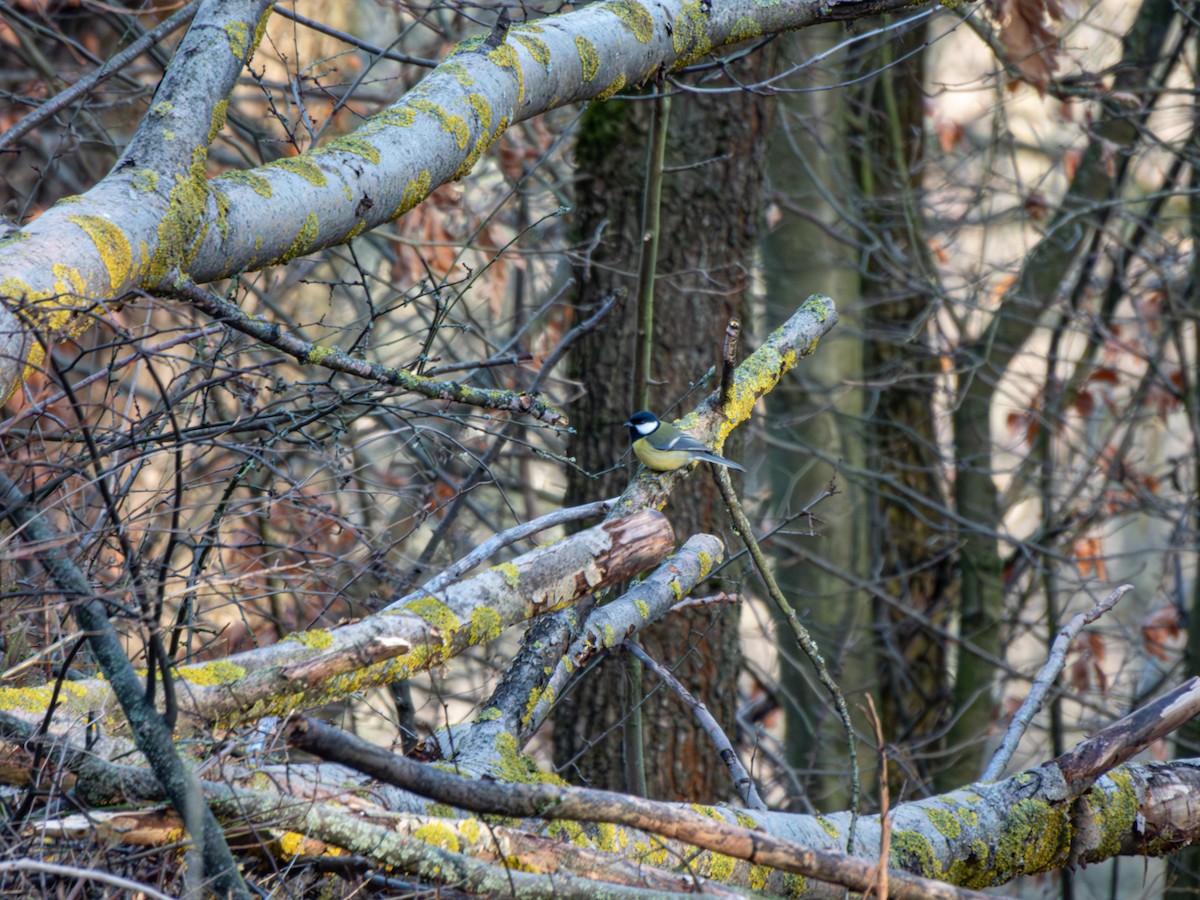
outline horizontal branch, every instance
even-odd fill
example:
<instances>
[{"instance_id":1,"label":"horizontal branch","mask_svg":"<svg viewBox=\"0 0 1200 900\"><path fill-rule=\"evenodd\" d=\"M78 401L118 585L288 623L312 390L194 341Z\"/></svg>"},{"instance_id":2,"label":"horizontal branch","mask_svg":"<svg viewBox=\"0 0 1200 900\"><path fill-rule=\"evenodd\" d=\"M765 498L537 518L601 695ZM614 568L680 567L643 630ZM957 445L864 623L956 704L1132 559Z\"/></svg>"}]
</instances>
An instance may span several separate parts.
<instances>
[{"instance_id":1,"label":"horizontal branch","mask_svg":"<svg viewBox=\"0 0 1200 900\"><path fill-rule=\"evenodd\" d=\"M372 616L337 628L296 633L277 643L206 663L180 667L175 675L182 719L194 724L219 722L225 726L322 704L365 688L393 682L439 664L474 645L492 640L513 624L562 608L599 589L633 577L662 560L673 549L674 535L667 518L657 511L645 511L637 515L606 522L530 552L442 590L407 603L402 610ZM96 680L72 682L64 693L64 720L88 720L111 703L107 682ZM34 709L43 707L40 688L12 689L17 707ZM18 698L23 689L29 692L28 705Z\"/></svg>"},{"instance_id":2,"label":"horizontal branch","mask_svg":"<svg viewBox=\"0 0 1200 900\"><path fill-rule=\"evenodd\" d=\"M83 327L77 315L130 292L164 293L185 282L201 284L276 265L345 241L409 212L439 185L464 176L509 126L567 104L610 97L623 88L687 65L711 51L749 39L837 19L840 5L784 0L768 4L747 0L665 0L651 4L633 0L615 0L513 26L496 46L486 44L482 35L464 42L410 92L353 132L299 155L208 180L208 148L223 126L232 76L255 46L265 21L256 17L265 1L207 2L200 9L161 87L127 154L106 177L83 195L64 199L0 245L0 395L8 396L39 355L33 329L53 335ZM906 0L882 0L869 4L871 15L912 5Z\"/></svg>"}]
</instances>

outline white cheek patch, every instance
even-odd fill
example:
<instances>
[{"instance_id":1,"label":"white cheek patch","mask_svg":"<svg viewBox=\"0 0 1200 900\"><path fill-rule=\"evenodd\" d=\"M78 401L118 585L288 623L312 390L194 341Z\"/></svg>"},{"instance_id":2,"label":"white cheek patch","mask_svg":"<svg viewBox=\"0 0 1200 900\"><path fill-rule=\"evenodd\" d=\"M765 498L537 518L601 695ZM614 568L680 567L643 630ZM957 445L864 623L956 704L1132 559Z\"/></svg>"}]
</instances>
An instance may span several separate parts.
<instances>
[{"instance_id":1,"label":"white cheek patch","mask_svg":"<svg viewBox=\"0 0 1200 900\"><path fill-rule=\"evenodd\" d=\"M657 428L658 423L652 422L645 423L641 423L634 426L641 436L646 436L654 432Z\"/></svg>"}]
</instances>

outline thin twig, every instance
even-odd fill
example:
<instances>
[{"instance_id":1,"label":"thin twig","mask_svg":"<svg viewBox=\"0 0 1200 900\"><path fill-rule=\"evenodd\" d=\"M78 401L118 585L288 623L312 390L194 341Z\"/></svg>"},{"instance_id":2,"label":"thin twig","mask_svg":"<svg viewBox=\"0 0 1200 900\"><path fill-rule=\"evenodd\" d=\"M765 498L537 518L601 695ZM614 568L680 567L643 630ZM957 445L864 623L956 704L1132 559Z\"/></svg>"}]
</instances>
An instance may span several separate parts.
<instances>
[{"instance_id":1,"label":"thin twig","mask_svg":"<svg viewBox=\"0 0 1200 900\"><path fill-rule=\"evenodd\" d=\"M721 759L728 769L738 792L747 808L764 811L768 809L758 792L753 780L739 759L727 735L703 702L694 697L669 669L659 663L633 640L626 640L623 646L644 665L652 670L666 686L670 688L691 710L714 744Z\"/></svg>"},{"instance_id":2,"label":"thin twig","mask_svg":"<svg viewBox=\"0 0 1200 900\"><path fill-rule=\"evenodd\" d=\"M160 892L149 885L99 869L68 866L30 858L0 861L0 873L17 872L29 872L55 876L66 879L74 878L83 881L91 881L112 886L124 892L129 896L141 896L155 900L172 900L171 896Z\"/></svg>"},{"instance_id":3,"label":"thin twig","mask_svg":"<svg viewBox=\"0 0 1200 900\"><path fill-rule=\"evenodd\" d=\"M92 73L43 103L0 136L0 148L8 146L119 72L127 65L147 50L190 21L199 9L200 0L194 0L186 6L135 41L122 51L108 60Z\"/></svg>"},{"instance_id":4,"label":"thin twig","mask_svg":"<svg viewBox=\"0 0 1200 900\"><path fill-rule=\"evenodd\" d=\"M850 771L850 823L847 836L846 851L852 853L859 810L860 790L860 778L854 730L842 692L830 673L817 644L800 621L779 587L752 530L733 489L728 469L724 467L712 467L714 477L730 514L735 529L746 545L770 596L791 627L799 644L814 666L819 680L830 694L845 729Z\"/></svg>"},{"instance_id":5,"label":"thin twig","mask_svg":"<svg viewBox=\"0 0 1200 900\"><path fill-rule=\"evenodd\" d=\"M1065 665L1067 652L1072 642L1085 627L1113 608L1122 596L1133 589L1133 584L1124 584L1117 588L1106 598L1098 603L1089 612L1076 614L1060 631L1052 646L1047 659L1036 676L1024 701L1013 718L1001 744L995 751L982 776L981 781L996 781L1015 753L1023 735L1044 702L1047 695Z\"/></svg>"},{"instance_id":6,"label":"thin twig","mask_svg":"<svg viewBox=\"0 0 1200 900\"><path fill-rule=\"evenodd\" d=\"M136 743L184 823L195 844L200 847L204 875L212 879L212 887L217 894L247 900L251 898L219 825L204 801L196 775L182 763L174 745L173 738L158 712L145 701L144 689L109 618L104 605L78 566L68 556L61 536L6 473L0 472L0 500L3 504L3 513L25 540L34 545L37 558L60 590L71 600L74 615L87 640L93 655L111 686L128 721Z\"/></svg>"}]
</instances>

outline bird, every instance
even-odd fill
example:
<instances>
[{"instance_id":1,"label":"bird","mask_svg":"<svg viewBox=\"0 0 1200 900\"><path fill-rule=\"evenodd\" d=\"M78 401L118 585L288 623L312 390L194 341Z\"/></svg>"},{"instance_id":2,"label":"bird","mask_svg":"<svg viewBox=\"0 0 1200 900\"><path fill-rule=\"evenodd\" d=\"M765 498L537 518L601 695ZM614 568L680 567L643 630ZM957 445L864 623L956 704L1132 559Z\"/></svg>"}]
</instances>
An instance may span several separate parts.
<instances>
[{"instance_id":1,"label":"bird","mask_svg":"<svg viewBox=\"0 0 1200 900\"><path fill-rule=\"evenodd\" d=\"M714 454L701 442L681 431L672 425L661 421L650 412L643 410L634 414L623 424L628 427L634 453L647 468L661 472L676 470L685 467L694 460L701 460L740 471L746 471L741 465Z\"/></svg>"}]
</instances>

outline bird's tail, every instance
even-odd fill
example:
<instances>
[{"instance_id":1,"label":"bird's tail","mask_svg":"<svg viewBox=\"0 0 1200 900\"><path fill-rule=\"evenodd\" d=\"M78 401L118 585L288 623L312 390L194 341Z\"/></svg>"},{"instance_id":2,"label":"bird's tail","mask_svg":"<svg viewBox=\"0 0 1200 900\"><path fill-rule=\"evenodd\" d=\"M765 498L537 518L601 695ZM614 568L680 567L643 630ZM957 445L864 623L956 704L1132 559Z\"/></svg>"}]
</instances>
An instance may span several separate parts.
<instances>
[{"instance_id":1,"label":"bird's tail","mask_svg":"<svg viewBox=\"0 0 1200 900\"><path fill-rule=\"evenodd\" d=\"M724 466L738 471L745 472L745 468L737 463L722 457L706 453L697 453L694 457L714 464Z\"/></svg>"}]
</instances>

